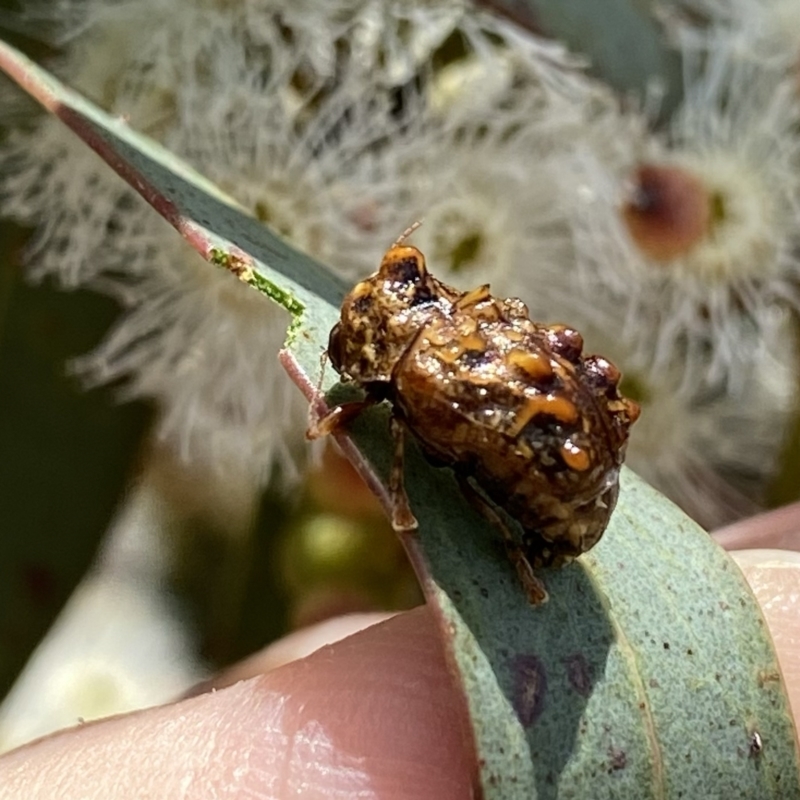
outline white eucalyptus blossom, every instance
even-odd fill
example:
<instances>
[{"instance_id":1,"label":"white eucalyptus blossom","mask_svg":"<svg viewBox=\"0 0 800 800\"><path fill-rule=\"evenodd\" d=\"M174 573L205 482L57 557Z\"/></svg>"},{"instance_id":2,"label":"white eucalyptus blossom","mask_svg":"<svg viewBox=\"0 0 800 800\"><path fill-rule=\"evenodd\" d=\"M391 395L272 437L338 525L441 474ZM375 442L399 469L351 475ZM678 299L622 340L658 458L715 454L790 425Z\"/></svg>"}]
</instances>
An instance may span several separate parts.
<instances>
[{"instance_id":1,"label":"white eucalyptus blossom","mask_svg":"<svg viewBox=\"0 0 800 800\"><path fill-rule=\"evenodd\" d=\"M588 327L616 358L645 398L645 413L634 429L629 458L642 474L709 526L743 513L772 468L788 407L789 373L773 334L777 303L798 304L797 109L790 80L762 72L723 49L687 65L686 102L663 140L648 134L645 115L620 111L610 92L587 79L561 46L536 39L460 0L436 4L390 0L342 0L327 4L262 0L222 4L208 0L85 0L83 21L61 37L69 43L58 65L67 81L183 157L277 232L351 281L374 271L386 246L414 219L425 221L414 238L439 278L465 288L489 281L497 294L522 296L537 317ZM160 431L184 456L245 469L265 481L277 463L290 476L297 462L306 409L274 359L287 325L286 313L202 260L57 120L45 119L4 145L0 154L8 173L0 182L3 212L38 226L30 255L33 276L55 275L68 286L87 285L117 297L125 311L103 343L75 364L90 383L118 382L124 396L155 398L160 410ZM751 415L771 408L769 432ZM753 377L771 359L783 366Z\"/></svg>"},{"instance_id":2,"label":"white eucalyptus blossom","mask_svg":"<svg viewBox=\"0 0 800 800\"><path fill-rule=\"evenodd\" d=\"M427 219L419 240L443 278L469 284L491 280L508 293L520 293L532 265L562 262L567 228L538 246L539 232L559 227L549 212L554 183L536 168L541 157L579 134L587 116L612 104L610 96L585 79L560 46L533 38L459 0L438 4L372 0L296 4L271 0L220 3L207 0L86 0L81 23L61 36L68 44L57 66L68 82L187 160L293 244L353 279L374 271L386 246L415 218ZM286 314L228 275L214 271L57 120L48 118L10 138L0 152L6 175L0 181L0 211L37 227L30 254L32 276L54 275L67 286L88 285L117 297L126 310L105 341L77 365L90 382L121 381L123 396L155 398L161 411L160 431L187 457L247 464L265 480L276 462L291 473L305 416L301 401L274 359L287 325ZM478 99L472 91L448 90L445 106L434 59L451 68L480 62L480 73L497 90Z\"/></svg>"},{"instance_id":3,"label":"white eucalyptus blossom","mask_svg":"<svg viewBox=\"0 0 800 800\"><path fill-rule=\"evenodd\" d=\"M625 463L708 530L755 513L763 507L766 489L777 472L787 429L795 408L798 385L796 362L798 354L791 315L785 310L773 309L759 338L752 336L752 331L742 331L734 369L737 378L735 386L723 379L708 381L710 353L702 348L689 355L677 353L672 362L658 366L647 347L621 336L613 336L615 316L611 305L598 303L591 318L577 320L586 335L586 350L606 354L622 372L622 393L639 401L643 412L631 430Z\"/></svg>"},{"instance_id":4,"label":"white eucalyptus blossom","mask_svg":"<svg viewBox=\"0 0 800 800\"><path fill-rule=\"evenodd\" d=\"M706 366L710 380L733 372L745 318L756 337L762 336L775 304L798 306L800 210L800 139L796 134L800 113L793 83L756 70L720 51L711 56L701 76L687 85L684 105L674 118L666 142L652 138L622 143L616 158L598 154L590 145L557 163L563 182L562 208L571 225L581 293L612 292L620 308L626 336L657 339L652 356L658 364L667 364L676 353L700 342L713 353Z\"/></svg>"},{"instance_id":5,"label":"white eucalyptus blossom","mask_svg":"<svg viewBox=\"0 0 800 800\"><path fill-rule=\"evenodd\" d=\"M729 51L733 58L756 65L762 69L794 73L796 79L800 65L800 2L796 0L680 0L675 6L665 5L659 10L673 39L684 55L695 58L721 47Z\"/></svg>"},{"instance_id":6,"label":"white eucalyptus blossom","mask_svg":"<svg viewBox=\"0 0 800 800\"><path fill-rule=\"evenodd\" d=\"M194 654L184 623L169 602L147 590L103 576L89 575L76 590L59 617L32 655L25 668L0 706L0 753L59 729L73 726L85 721L172 701L205 676Z\"/></svg>"},{"instance_id":7,"label":"white eucalyptus blossom","mask_svg":"<svg viewBox=\"0 0 800 800\"><path fill-rule=\"evenodd\" d=\"M112 523L91 571L79 584L0 705L0 753L56 730L94 719L172 701L208 674L197 654L197 642L177 601L167 592L169 568L175 556L163 534L170 512L153 486L141 484L131 489L126 503Z\"/></svg>"}]
</instances>

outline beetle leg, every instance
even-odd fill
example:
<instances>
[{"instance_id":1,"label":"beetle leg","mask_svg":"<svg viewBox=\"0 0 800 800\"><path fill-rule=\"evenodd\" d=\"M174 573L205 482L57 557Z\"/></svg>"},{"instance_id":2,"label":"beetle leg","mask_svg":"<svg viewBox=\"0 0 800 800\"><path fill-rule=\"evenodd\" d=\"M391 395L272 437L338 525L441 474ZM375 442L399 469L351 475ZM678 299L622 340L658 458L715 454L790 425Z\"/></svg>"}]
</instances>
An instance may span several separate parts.
<instances>
[{"instance_id":1,"label":"beetle leg","mask_svg":"<svg viewBox=\"0 0 800 800\"><path fill-rule=\"evenodd\" d=\"M326 369L329 358L327 349L322 351L319 364L320 368L320 375L317 384L315 398L309 403L306 437L308 439L315 439L326 434L320 433L316 433L316 428L319 424L322 418L316 409L316 403L318 399L322 397L322 388ZM330 431L325 432L330 434Z\"/></svg>"},{"instance_id":2,"label":"beetle leg","mask_svg":"<svg viewBox=\"0 0 800 800\"><path fill-rule=\"evenodd\" d=\"M367 408L375 404L376 400L369 398L343 403L332 407L327 413L320 417L314 417L312 412L309 416L309 424L305 434L307 439L312 440L320 438L336 432L355 418Z\"/></svg>"},{"instance_id":3,"label":"beetle leg","mask_svg":"<svg viewBox=\"0 0 800 800\"><path fill-rule=\"evenodd\" d=\"M307 439L314 440L332 434L355 418L364 410L376 402L373 398L368 397L363 400L348 402L334 406L321 416L316 412L315 405L316 400L309 405L308 423L305 435ZM329 358L328 352L324 349L320 358L320 377L317 385L316 398L322 398L322 388L325 371Z\"/></svg>"},{"instance_id":4,"label":"beetle leg","mask_svg":"<svg viewBox=\"0 0 800 800\"><path fill-rule=\"evenodd\" d=\"M501 532L508 558L516 570L518 577L531 605L535 606L540 605L547 601L548 595L544 584L535 574L532 566L525 553L524 549L513 535L512 531L506 522L489 502L473 485L466 476L457 475L457 479L462 492L476 511Z\"/></svg>"},{"instance_id":5,"label":"beetle leg","mask_svg":"<svg viewBox=\"0 0 800 800\"><path fill-rule=\"evenodd\" d=\"M485 301L491 297L489 284L484 284L461 295L461 297L456 301L455 305L458 310L465 310L474 306L481 302Z\"/></svg>"},{"instance_id":6,"label":"beetle leg","mask_svg":"<svg viewBox=\"0 0 800 800\"><path fill-rule=\"evenodd\" d=\"M316 403L320 400L324 398L323 391L324 380L327 366L330 360L328 349L324 349L321 353L319 361L319 367L320 371L315 394L314 399L309 405L307 430L310 431L319 423L322 418L316 407ZM330 433L329 429L325 434L321 433L316 436L310 436L307 432L306 437L310 439Z\"/></svg>"},{"instance_id":7,"label":"beetle leg","mask_svg":"<svg viewBox=\"0 0 800 800\"><path fill-rule=\"evenodd\" d=\"M418 528L418 523L410 508L408 498L404 486L404 429L402 423L393 415L390 422L392 435L394 442L394 456L389 478L389 489L392 508L391 520L394 530L398 532L414 530Z\"/></svg>"}]
</instances>

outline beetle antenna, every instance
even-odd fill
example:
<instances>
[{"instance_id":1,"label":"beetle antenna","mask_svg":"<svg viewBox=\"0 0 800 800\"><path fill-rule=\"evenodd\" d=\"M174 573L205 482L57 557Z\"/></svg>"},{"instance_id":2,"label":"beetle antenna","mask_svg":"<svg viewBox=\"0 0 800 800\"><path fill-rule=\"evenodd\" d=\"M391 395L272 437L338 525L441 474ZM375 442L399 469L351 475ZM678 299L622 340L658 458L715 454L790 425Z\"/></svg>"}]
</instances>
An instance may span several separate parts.
<instances>
[{"instance_id":1,"label":"beetle antenna","mask_svg":"<svg viewBox=\"0 0 800 800\"><path fill-rule=\"evenodd\" d=\"M393 247L401 245L402 243L422 225L422 220L417 220L411 225L405 229L392 245Z\"/></svg>"}]
</instances>

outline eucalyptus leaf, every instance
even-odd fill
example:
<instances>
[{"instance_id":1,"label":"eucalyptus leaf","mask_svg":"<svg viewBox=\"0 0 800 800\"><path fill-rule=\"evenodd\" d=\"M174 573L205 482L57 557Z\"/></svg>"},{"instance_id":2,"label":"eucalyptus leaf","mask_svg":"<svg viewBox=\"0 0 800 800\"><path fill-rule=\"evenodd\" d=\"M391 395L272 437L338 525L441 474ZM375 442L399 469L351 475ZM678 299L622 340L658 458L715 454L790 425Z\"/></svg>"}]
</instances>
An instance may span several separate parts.
<instances>
[{"instance_id":1,"label":"eucalyptus leaf","mask_svg":"<svg viewBox=\"0 0 800 800\"><path fill-rule=\"evenodd\" d=\"M733 562L692 521L629 472L623 474L620 502L605 537L594 550L563 570L541 572L552 599L537 609L528 604L496 533L464 502L449 471L432 469L412 445L407 460L408 489L421 529L404 540L429 600L438 615L450 663L463 689L476 752L475 793L488 798L777 798L800 797L800 779L795 731L772 644L755 600ZM321 357L345 287L323 267L291 248L169 153L78 97L13 49L0 45L0 66L92 146L205 256L280 303L294 316L282 361L308 398L324 409L316 391ZM341 444L385 503L385 481L391 456L386 407L362 414ZM322 384L331 403L351 395L353 390L337 385L330 369Z\"/></svg>"}]
</instances>

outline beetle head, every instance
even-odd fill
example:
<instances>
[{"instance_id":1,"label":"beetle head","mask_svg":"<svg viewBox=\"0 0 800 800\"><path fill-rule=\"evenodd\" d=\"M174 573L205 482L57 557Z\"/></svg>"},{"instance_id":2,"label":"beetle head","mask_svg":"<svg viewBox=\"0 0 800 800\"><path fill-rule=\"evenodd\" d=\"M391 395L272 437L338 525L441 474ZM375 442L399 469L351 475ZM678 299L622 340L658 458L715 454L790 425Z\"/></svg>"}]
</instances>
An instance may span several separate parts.
<instances>
[{"instance_id":1,"label":"beetle head","mask_svg":"<svg viewBox=\"0 0 800 800\"><path fill-rule=\"evenodd\" d=\"M437 281L427 270L424 257L415 247L396 242L385 254L379 268L373 275L357 284L346 297L342 306L340 321L331 333L328 351L334 368L341 374L359 383L388 382L398 360L425 322L432 305L441 301L449 302L452 290Z\"/></svg>"},{"instance_id":2,"label":"beetle head","mask_svg":"<svg viewBox=\"0 0 800 800\"><path fill-rule=\"evenodd\" d=\"M394 305L411 307L437 299L435 279L429 274L423 254L415 247L396 243L384 255L376 277L387 300Z\"/></svg>"}]
</instances>

